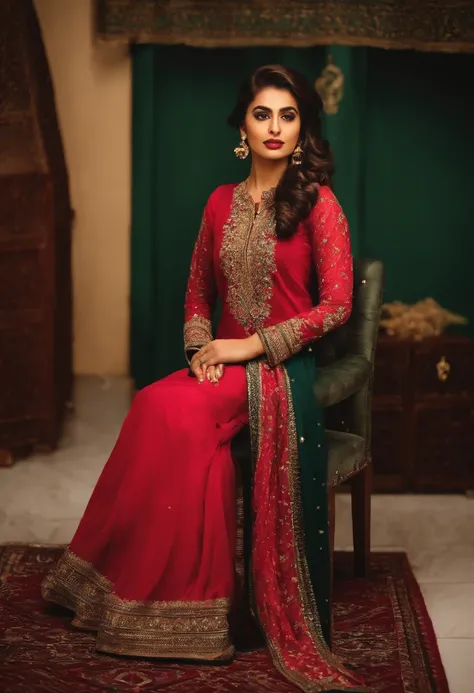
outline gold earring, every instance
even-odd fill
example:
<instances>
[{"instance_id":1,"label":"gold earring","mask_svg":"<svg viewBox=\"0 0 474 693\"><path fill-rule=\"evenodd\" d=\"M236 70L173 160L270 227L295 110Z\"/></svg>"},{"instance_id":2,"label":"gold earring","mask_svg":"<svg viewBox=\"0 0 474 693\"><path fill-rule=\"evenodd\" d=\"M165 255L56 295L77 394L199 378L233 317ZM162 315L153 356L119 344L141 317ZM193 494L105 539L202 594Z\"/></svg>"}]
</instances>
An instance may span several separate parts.
<instances>
[{"instance_id":1,"label":"gold earring","mask_svg":"<svg viewBox=\"0 0 474 693\"><path fill-rule=\"evenodd\" d=\"M249 148L246 142L247 137L244 133L241 137L240 145L238 147L234 148L234 153L236 157L242 160L247 158L249 154Z\"/></svg>"},{"instance_id":2,"label":"gold earring","mask_svg":"<svg viewBox=\"0 0 474 693\"><path fill-rule=\"evenodd\" d=\"M303 161L303 150L300 144L298 143L292 155L291 165L301 165Z\"/></svg>"}]
</instances>

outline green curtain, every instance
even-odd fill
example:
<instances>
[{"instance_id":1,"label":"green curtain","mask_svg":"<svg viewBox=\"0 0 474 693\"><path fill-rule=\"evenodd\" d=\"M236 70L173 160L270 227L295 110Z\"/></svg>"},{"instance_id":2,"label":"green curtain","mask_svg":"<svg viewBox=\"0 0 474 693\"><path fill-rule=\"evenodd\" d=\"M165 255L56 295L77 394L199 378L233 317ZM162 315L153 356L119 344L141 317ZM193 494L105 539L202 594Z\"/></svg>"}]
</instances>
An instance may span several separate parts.
<instances>
[{"instance_id":1,"label":"green curtain","mask_svg":"<svg viewBox=\"0 0 474 693\"><path fill-rule=\"evenodd\" d=\"M327 117L327 134L334 151L337 166L336 191L349 217L355 254L381 259L386 266L385 300L413 302L431 296L445 307L470 317L467 334L474 335L474 273L470 270L474 253L474 196L471 191L473 180L474 138L471 133L474 116L474 103L471 97L474 56L469 54L443 54L344 47L334 47L327 50L345 75L344 95L338 114Z\"/></svg>"},{"instance_id":2,"label":"green curtain","mask_svg":"<svg viewBox=\"0 0 474 693\"><path fill-rule=\"evenodd\" d=\"M452 310L467 314L474 323L474 272L469 270L474 252L472 176L474 104L469 100L474 64L474 56L344 47L219 49L140 45L133 48L133 192L131 321L131 374L139 388L185 365L182 348L183 301L190 257L206 198L217 185L241 180L248 174L248 162L239 162L232 154L238 137L225 123L241 79L256 66L277 61L298 69L314 82L330 53L345 75L344 97L337 114L325 117L325 130L336 157L335 190L348 216L355 255L380 258L386 265L386 300L414 301L430 295Z\"/></svg>"},{"instance_id":3,"label":"green curtain","mask_svg":"<svg viewBox=\"0 0 474 693\"><path fill-rule=\"evenodd\" d=\"M394 53L373 49L368 52L367 107L364 148L366 153L365 180L364 250L369 255L381 258L386 263L386 299L412 302L430 295L444 306L467 315L471 321L469 332L473 335L474 311L474 273L471 268L474 255L474 207L473 182L474 138L472 134L474 119L474 104L472 98L474 55L449 55L409 52Z\"/></svg>"}]
</instances>

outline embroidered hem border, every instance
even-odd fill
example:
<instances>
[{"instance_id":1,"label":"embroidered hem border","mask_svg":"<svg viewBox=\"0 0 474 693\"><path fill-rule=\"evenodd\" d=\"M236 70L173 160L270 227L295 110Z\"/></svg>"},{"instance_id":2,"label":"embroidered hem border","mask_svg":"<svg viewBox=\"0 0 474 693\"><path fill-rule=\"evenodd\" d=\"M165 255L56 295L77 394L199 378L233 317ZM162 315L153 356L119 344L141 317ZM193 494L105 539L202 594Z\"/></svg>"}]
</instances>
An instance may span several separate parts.
<instances>
[{"instance_id":1,"label":"embroidered hem border","mask_svg":"<svg viewBox=\"0 0 474 693\"><path fill-rule=\"evenodd\" d=\"M209 660L228 660L234 655L234 648L230 642L227 616L231 605L231 600L225 598L200 602L151 602L123 600L112 592L113 586L109 580L95 570L93 566L66 549L54 570L45 579L42 586L42 598L75 611L73 625L80 629L97 631L96 649L105 652L133 656Z\"/></svg>"}]
</instances>

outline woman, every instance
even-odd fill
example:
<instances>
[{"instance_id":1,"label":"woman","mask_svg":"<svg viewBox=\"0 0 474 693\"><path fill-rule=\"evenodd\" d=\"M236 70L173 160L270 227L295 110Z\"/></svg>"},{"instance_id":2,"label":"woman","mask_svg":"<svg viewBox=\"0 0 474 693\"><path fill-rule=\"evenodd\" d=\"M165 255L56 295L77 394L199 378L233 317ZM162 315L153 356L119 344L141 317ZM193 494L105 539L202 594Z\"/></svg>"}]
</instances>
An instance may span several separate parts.
<instances>
[{"instance_id":1,"label":"woman","mask_svg":"<svg viewBox=\"0 0 474 693\"><path fill-rule=\"evenodd\" d=\"M324 429L311 392L315 371L311 342L346 321L351 312L352 262L346 219L329 186L332 166L330 153L320 134L320 98L299 74L278 65L259 68L243 86L229 123L240 130L241 143L234 151L242 160L252 153L251 173L243 184L220 186L208 199L192 259L185 303L184 342L190 366L139 391L70 546L43 585L43 597L74 610L76 626L97 631L97 650L137 656L225 661L234 655L227 622L234 590L235 534L235 473L230 442L246 423L250 423L253 453L252 504L252 597L254 614L265 637L276 667L303 691L363 690L361 681L329 650L329 549ZM211 319L217 294L224 304L216 339L212 336ZM313 278L317 276L319 300L315 306L312 299Z\"/></svg>"}]
</instances>

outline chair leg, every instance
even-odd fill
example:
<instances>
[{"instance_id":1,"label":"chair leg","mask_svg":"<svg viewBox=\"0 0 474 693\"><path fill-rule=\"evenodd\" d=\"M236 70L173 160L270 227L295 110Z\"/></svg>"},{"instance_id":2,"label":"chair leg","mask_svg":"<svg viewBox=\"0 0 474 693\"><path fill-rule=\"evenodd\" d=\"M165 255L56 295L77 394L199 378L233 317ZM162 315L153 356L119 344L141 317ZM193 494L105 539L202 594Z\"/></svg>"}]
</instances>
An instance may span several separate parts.
<instances>
[{"instance_id":1,"label":"chair leg","mask_svg":"<svg viewBox=\"0 0 474 693\"><path fill-rule=\"evenodd\" d=\"M353 529L354 561L355 576L359 577L364 577L368 574L370 565L370 545L371 501L372 479L372 465L368 464L364 469L359 472L350 480L351 486L352 519Z\"/></svg>"},{"instance_id":2,"label":"chair leg","mask_svg":"<svg viewBox=\"0 0 474 693\"><path fill-rule=\"evenodd\" d=\"M328 492L328 512L330 540L330 592L329 596L330 606L330 625L329 623L331 638L331 644L333 641L333 599L334 577L334 555L335 533L335 487L329 487Z\"/></svg>"}]
</instances>

